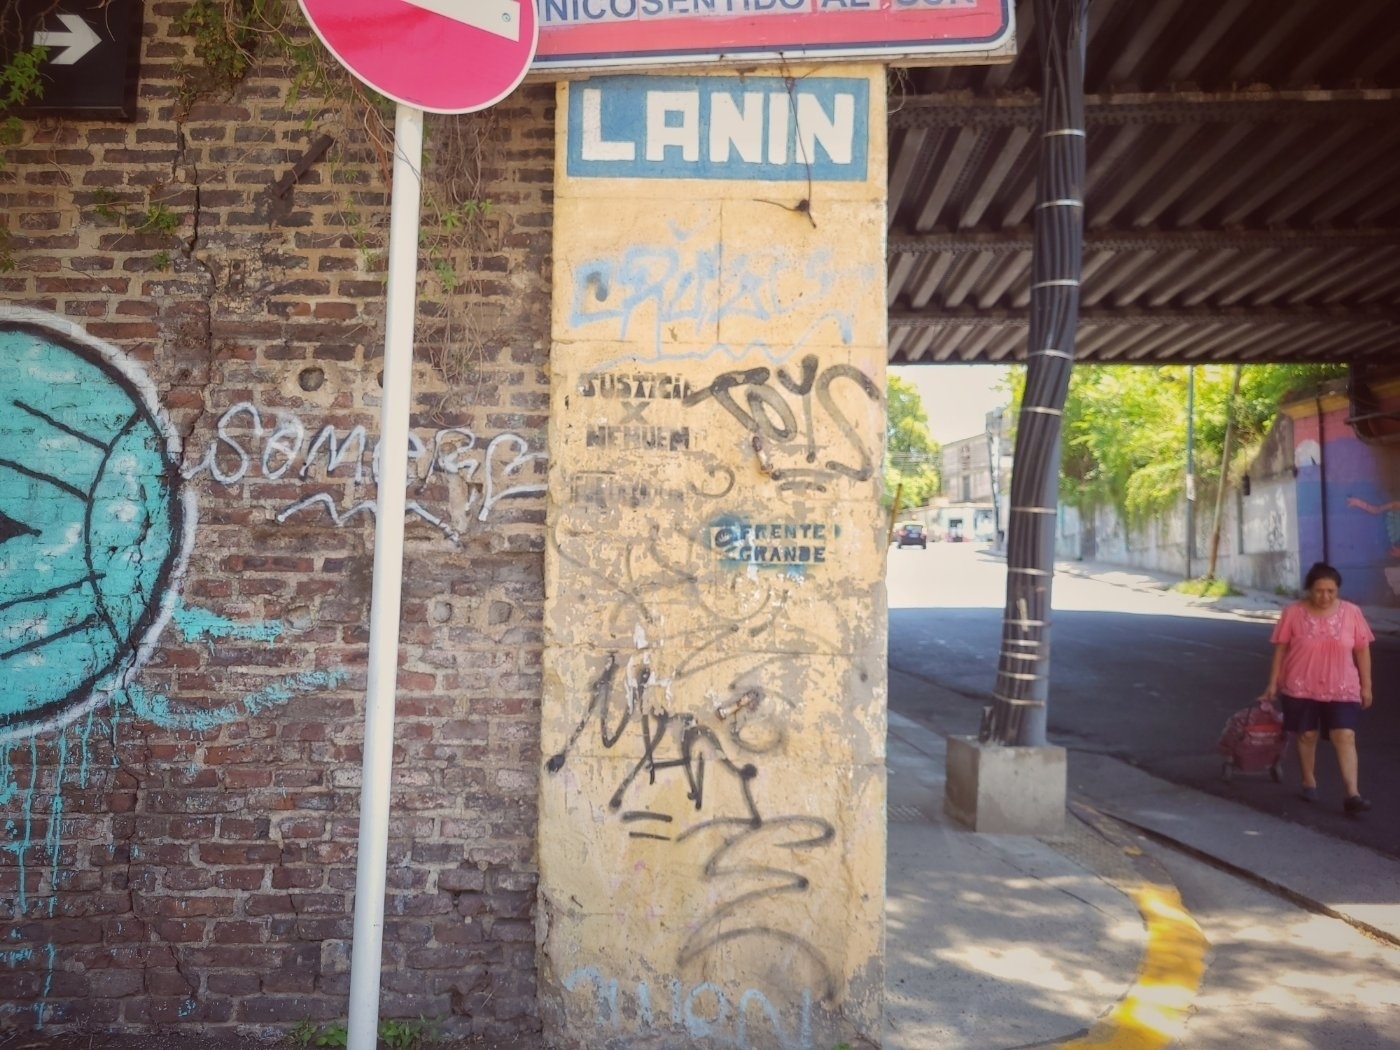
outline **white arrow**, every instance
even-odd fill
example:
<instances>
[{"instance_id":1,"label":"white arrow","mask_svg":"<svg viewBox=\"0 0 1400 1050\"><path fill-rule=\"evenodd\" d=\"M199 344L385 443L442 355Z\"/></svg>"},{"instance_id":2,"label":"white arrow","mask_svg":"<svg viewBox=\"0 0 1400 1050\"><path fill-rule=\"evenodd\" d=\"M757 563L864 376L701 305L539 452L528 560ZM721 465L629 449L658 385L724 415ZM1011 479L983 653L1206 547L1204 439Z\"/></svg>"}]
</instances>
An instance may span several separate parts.
<instances>
[{"instance_id":1,"label":"white arrow","mask_svg":"<svg viewBox=\"0 0 1400 1050\"><path fill-rule=\"evenodd\" d=\"M49 60L53 65L74 65L97 45L101 43L101 39L81 16L69 13L59 13L58 17L67 28L68 32L55 32L36 30L34 37L34 45L62 49Z\"/></svg>"},{"instance_id":2,"label":"white arrow","mask_svg":"<svg viewBox=\"0 0 1400 1050\"><path fill-rule=\"evenodd\" d=\"M436 13L458 22L507 39L518 42L520 38L520 27L519 6L516 0L404 0L413 6Z\"/></svg>"}]
</instances>

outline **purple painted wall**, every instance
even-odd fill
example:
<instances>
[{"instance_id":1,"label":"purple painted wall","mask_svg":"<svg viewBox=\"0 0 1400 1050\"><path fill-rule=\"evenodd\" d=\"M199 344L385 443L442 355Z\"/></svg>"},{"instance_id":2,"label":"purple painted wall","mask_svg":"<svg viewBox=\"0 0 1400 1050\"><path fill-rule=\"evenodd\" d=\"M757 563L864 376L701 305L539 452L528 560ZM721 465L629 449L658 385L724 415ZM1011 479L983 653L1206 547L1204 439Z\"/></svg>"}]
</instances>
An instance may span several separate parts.
<instances>
[{"instance_id":1,"label":"purple painted wall","mask_svg":"<svg viewBox=\"0 0 1400 1050\"><path fill-rule=\"evenodd\" d=\"M1349 408L1340 398L1324 398L1320 412L1307 413L1304 405L1289 406L1294 425L1300 565L1304 573L1314 561L1325 560L1337 567L1344 579L1343 596L1358 603L1400 607L1400 446L1362 442L1347 421Z\"/></svg>"}]
</instances>

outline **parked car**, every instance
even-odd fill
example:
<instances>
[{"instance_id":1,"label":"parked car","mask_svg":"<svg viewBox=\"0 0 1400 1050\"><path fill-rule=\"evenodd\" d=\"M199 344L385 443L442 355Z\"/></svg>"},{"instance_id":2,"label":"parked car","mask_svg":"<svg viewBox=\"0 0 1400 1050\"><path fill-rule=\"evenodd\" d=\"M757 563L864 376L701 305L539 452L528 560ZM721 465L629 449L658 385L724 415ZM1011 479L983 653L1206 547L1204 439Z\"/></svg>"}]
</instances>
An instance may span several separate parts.
<instances>
[{"instance_id":1,"label":"parked car","mask_svg":"<svg viewBox=\"0 0 1400 1050\"><path fill-rule=\"evenodd\" d=\"M918 523L907 522L898 525L895 535L896 543L898 548L915 545L926 549L927 543L927 533L925 527Z\"/></svg>"}]
</instances>

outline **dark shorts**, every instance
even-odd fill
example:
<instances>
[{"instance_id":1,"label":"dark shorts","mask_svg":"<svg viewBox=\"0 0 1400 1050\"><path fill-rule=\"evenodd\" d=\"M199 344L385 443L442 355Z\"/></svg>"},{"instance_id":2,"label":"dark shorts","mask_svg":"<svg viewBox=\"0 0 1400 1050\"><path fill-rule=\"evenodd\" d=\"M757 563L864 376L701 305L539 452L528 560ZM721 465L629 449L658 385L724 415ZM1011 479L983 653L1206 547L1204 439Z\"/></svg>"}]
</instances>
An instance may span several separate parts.
<instances>
[{"instance_id":1,"label":"dark shorts","mask_svg":"<svg viewBox=\"0 0 1400 1050\"><path fill-rule=\"evenodd\" d=\"M1284 719L1284 728L1286 732L1297 734L1317 730L1323 739L1327 739L1331 730L1356 730L1360 724L1362 709L1360 702L1320 701L1281 696L1280 700Z\"/></svg>"}]
</instances>

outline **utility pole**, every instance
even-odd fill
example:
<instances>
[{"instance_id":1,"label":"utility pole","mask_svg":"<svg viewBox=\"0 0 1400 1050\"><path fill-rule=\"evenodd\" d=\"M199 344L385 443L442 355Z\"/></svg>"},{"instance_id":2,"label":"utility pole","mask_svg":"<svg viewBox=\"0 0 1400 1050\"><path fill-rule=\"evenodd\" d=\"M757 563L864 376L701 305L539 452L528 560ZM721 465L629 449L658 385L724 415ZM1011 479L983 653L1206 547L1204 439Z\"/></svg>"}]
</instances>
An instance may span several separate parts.
<instances>
[{"instance_id":1,"label":"utility pole","mask_svg":"<svg viewBox=\"0 0 1400 1050\"><path fill-rule=\"evenodd\" d=\"M1003 420L1003 409L999 407L986 415L986 433L988 445L989 469L996 549L1000 550L1003 546L1004 534L1001 515L1001 504L999 487L1001 436Z\"/></svg>"},{"instance_id":2,"label":"utility pole","mask_svg":"<svg viewBox=\"0 0 1400 1050\"><path fill-rule=\"evenodd\" d=\"M1062 416L1073 363L1078 322L1082 265L1085 154L1084 65L1088 25L1088 0L1035 0L1035 26L1042 52L1042 104L1040 162L1037 182L1026 381L1019 409L1006 550L1007 588L1000 653L992 705L984 710L979 742L1022 747L1045 747L1049 695L1051 596L1054 568Z\"/></svg>"},{"instance_id":3,"label":"utility pole","mask_svg":"<svg viewBox=\"0 0 1400 1050\"><path fill-rule=\"evenodd\" d=\"M1196 493L1194 467L1194 366L1188 366L1187 396L1186 445L1186 505L1185 578L1189 580L1192 576L1192 560L1195 542L1195 505Z\"/></svg>"},{"instance_id":4,"label":"utility pole","mask_svg":"<svg viewBox=\"0 0 1400 1050\"><path fill-rule=\"evenodd\" d=\"M1220 540L1223 503L1226 485L1231 446L1233 423L1233 408L1241 381L1242 365L1235 365L1231 390L1226 406L1226 424L1224 433L1222 458L1214 512L1214 518L1209 550L1209 558L1206 580L1214 581Z\"/></svg>"}]
</instances>

